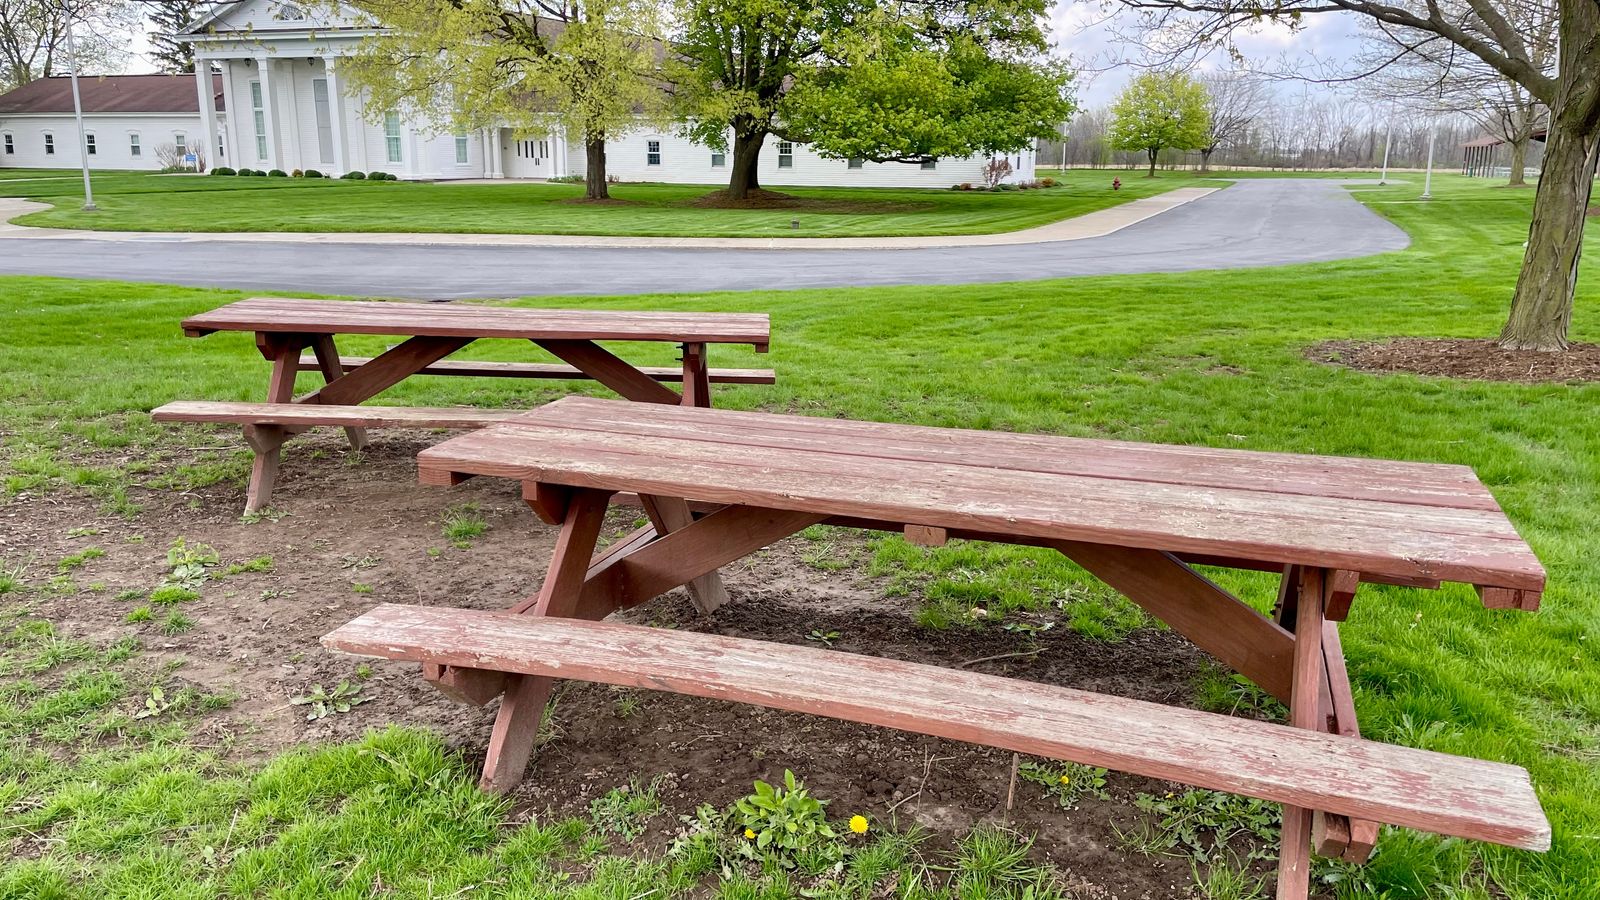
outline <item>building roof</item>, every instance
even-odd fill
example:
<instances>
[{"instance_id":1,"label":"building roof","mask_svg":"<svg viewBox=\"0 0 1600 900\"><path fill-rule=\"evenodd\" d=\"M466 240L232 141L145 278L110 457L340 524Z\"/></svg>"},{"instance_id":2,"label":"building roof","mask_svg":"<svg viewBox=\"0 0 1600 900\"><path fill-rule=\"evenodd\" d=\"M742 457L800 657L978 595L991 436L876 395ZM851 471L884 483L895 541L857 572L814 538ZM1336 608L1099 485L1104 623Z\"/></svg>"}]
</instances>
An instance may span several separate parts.
<instances>
[{"instance_id":1,"label":"building roof","mask_svg":"<svg viewBox=\"0 0 1600 900\"><path fill-rule=\"evenodd\" d=\"M199 101L193 75L150 74L79 77L79 87L83 111L87 113L199 113ZM35 80L0 96L0 115L72 113L74 109L69 76L56 76ZM221 75L212 75L213 92L217 110L223 110Z\"/></svg>"}]
</instances>

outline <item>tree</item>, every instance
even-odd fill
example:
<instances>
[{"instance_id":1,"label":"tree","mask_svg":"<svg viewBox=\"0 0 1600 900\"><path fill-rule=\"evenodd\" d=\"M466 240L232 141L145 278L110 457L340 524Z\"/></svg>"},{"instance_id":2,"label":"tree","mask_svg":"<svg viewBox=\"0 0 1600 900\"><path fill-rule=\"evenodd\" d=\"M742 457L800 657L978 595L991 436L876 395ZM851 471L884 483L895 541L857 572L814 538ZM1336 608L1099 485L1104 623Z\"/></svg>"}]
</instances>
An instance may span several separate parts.
<instances>
[{"instance_id":1,"label":"tree","mask_svg":"<svg viewBox=\"0 0 1600 900\"><path fill-rule=\"evenodd\" d=\"M149 23L155 27L147 33L152 49L148 55L160 71L177 74L194 72L195 63L192 44L175 40L173 35L182 32L211 8L212 4L202 0L147 0L147 16Z\"/></svg>"},{"instance_id":2,"label":"tree","mask_svg":"<svg viewBox=\"0 0 1600 900\"><path fill-rule=\"evenodd\" d=\"M1217 149L1229 146L1242 139L1247 131L1263 113L1267 104L1267 96L1260 80L1243 71L1235 69L1205 74L1199 80L1206 93L1208 125L1205 139L1199 148L1201 155L1200 172L1209 172L1211 158Z\"/></svg>"},{"instance_id":3,"label":"tree","mask_svg":"<svg viewBox=\"0 0 1600 900\"><path fill-rule=\"evenodd\" d=\"M1049 134L1071 111L1066 70L1045 62L1044 0L996 0L981 4L944 0L894 6L873 0L678 0L672 81L684 133L692 139L725 152L733 136L728 197L743 200L759 187L757 172L760 151L768 135L810 143L826 156L904 162L1020 149Z\"/></svg>"},{"instance_id":4,"label":"tree","mask_svg":"<svg viewBox=\"0 0 1600 900\"><path fill-rule=\"evenodd\" d=\"M1113 104L1110 138L1113 147L1121 150L1145 152L1148 157L1150 178L1155 176L1158 153L1165 148L1188 150L1204 147L1208 141L1209 117L1205 87L1178 71L1151 71L1140 74L1126 87Z\"/></svg>"},{"instance_id":5,"label":"tree","mask_svg":"<svg viewBox=\"0 0 1600 900\"><path fill-rule=\"evenodd\" d=\"M1553 74L1540 65L1527 38L1515 27L1511 4L1524 0L1467 0L1448 8L1443 0L1119 0L1127 6L1146 11L1149 27L1193 45L1226 42L1236 30L1271 19L1296 27L1306 14L1341 10L1433 36L1475 56L1550 109L1550 126L1523 262L1499 345L1507 349L1560 350L1567 348L1585 223L1600 155L1600 3L1595 0L1555 0L1559 55Z\"/></svg>"},{"instance_id":6,"label":"tree","mask_svg":"<svg viewBox=\"0 0 1600 900\"><path fill-rule=\"evenodd\" d=\"M586 200L607 200L606 142L634 129L664 105L658 74L661 55L657 4L649 0L359 0L355 5L383 25L385 30L363 41L362 52L340 60L350 83L365 92L369 111L402 110L443 130L505 125L525 134L563 128L582 137L586 156Z\"/></svg>"},{"instance_id":7,"label":"tree","mask_svg":"<svg viewBox=\"0 0 1600 900\"><path fill-rule=\"evenodd\" d=\"M6 90L66 71L67 23L74 23L79 72L115 70L127 56L127 48L136 17L131 4L120 0L0 0L0 90Z\"/></svg>"}]
</instances>

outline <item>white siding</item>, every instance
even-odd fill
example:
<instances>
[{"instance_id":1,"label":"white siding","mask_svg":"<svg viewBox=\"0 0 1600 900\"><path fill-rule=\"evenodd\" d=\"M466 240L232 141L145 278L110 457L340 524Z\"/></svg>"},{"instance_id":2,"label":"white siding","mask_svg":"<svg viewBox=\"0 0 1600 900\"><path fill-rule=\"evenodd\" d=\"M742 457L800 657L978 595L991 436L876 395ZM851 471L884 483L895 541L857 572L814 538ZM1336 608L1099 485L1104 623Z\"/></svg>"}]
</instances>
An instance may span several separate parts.
<instances>
[{"instance_id":1,"label":"white siding","mask_svg":"<svg viewBox=\"0 0 1600 900\"><path fill-rule=\"evenodd\" d=\"M95 136L96 152L87 158L91 169L124 170L132 169L155 170L160 168L156 147L173 142L175 133L184 133L191 144L200 137L201 127L198 115L147 114L143 115L85 114L85 131ZM0 140L0 168L77 168L80 164L78 136L74 117L68 113L0 117L0 134L12 134L15 153L6 155ZM47 132L54 135L55 154L45 154L43 135ZM131 156L130 137L138 133L141 149L140 157ZM210 165L216 153L215 144L207 143L207 160Z\"/></svg>"}]
</instances>

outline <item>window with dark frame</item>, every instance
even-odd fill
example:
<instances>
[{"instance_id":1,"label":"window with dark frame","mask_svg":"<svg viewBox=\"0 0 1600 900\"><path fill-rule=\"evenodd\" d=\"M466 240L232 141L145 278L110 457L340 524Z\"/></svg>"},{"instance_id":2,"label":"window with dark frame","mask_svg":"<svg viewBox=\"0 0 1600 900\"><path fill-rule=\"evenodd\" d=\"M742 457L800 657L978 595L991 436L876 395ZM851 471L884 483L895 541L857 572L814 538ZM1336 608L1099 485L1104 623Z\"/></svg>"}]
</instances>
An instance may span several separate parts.
<instances>
[{"instance_id":1,"label":"window with dark frame","mask_svg":"<svg viewBox=\"0 0 1600 900\"><path fill-rule=\"evenodd\" d=\"M714 151L711 154L711 167L726 167L726 157L724 153Z\"/></svg>"},{"instance_id":2,"label":"window with dark frame","mask_svg":"<svg viewBox=\"0 0 1600 900\"><path fill-rule=\"evenodd\" d=\"M864 159L856 157L850 157L847 162L847 167L850 169L864 169Z\"/></svg>"},{"instance_id":3,"label":"window with dark frame","mask_svg":"<svg viewBox=\"0 0 1600 900\"><path fill-rule=\"evenodd\" d=\"M924 170L932 170L936 169L937 161L930 159L921 162L920 168Z\"/></svg>"},{"instance_id":4,"label":"window with dark frame","mask_svg":"<svg viewBox=\"0 0 1600 900\"><path fill-rule=\"evenodd\" d=\"M53 133L46 132L43 136L44 148L45 155L55 155L55 145Z\"/></svg>"},{"instance_id":5,"label":"window with dark frame","mask_svg":"<svg viewBox=\"0 0 1600 900\"><path fill-rule=\"evenodd\" d=\"M85 138L86 154L92 156L97 155L96 136L92 133L86 133Z\"/></svg>"},{"instance_id":6,"label":"window with dark frame","mask_svg":"<svg viewBox=\"0 0 1600 900\"><path fill-rule=\"evenodd\" d=\"M780 141L778 144L778 164L779 168L793 168L793 143L788 141Z\"/></svg>"},{"instance_id":7,"label":"window with dark frame","mask_svg":"<svg viewBox=\"0 0 1600 900\"><path fill-rule=\"evenodd\" d=\"M14 136L9 133L3 134L3 141L4 153L7 155L14 155L15 151Z\"/></svg>"},{"instance_id":8,"label":"window with dark frame","mask_svg":"<svg viewBox=\"0 0 1600 900\"><path fill-rule=\"evenodd\" d=\"M136 132L129 132L129 148L130 156L134 158L140 158L142 155L142 149L140 135Z\"/></svg>"},{"instance_id":9,"label":"window with dark frame","mask_svg":"<svg viewBox=\"0 0 1600 900\"><path fill-rule=\"evenodd\" d=\"M660 166L662 161L660 140L649 140L647 143L647 165L654 166Z\"/></svg>"}]
</instances>

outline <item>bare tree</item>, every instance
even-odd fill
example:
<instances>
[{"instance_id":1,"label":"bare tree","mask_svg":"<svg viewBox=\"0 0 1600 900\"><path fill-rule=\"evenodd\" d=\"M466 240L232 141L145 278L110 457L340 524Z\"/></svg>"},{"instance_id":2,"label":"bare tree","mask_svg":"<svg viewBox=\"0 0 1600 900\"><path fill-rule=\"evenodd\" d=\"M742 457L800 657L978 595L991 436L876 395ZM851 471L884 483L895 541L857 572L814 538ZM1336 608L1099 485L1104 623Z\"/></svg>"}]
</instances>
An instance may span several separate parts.
<instances>
[{"instance_id":1,"label":"bare tree","mask_svg":"<svg viewBox=\"0 0 1600 900\"><path fill-rule=\"evenodd\" d=\"M1412 29L1472 55L1519 86L1551 111L1547 145L1522 267L1499 345L1508 349L1562 350L1566 349L1582 249L1585 218L1600 157L1600 3L1595 0L1555 0L1559 56L1553 68L1542 65L1531 42L1516 28L1513 5L1524 0L1461 0L1459 6L1448 6L1445 0L1117 0L1141 12L1149 33L1163 36L1167 46L1201 48L1230 42L1233 33L1267 19L1298 27L1306 14L1344 11L1361 15L1390 26Z\"/></svg>"},{"instance_id":2,"label":"bare tree","mask_svg":"<svg viewBox=\"0 0 1600 900\"><path fill-rule=\"evenodd\" d=\"M5 90L65 71L67 23L77 24L76 43L80 71L85 73L116 68L127 57L133 29L139 19L134 4L125 0L0 0L0 90Z\"/></svg>"},{"instance_id":3,"label":"bare tree","mask_svg":"<svg viewBox=\"0 0 1600 900\"><path fill-rule=\"evenodd\" d=\"M1245 70L1231 69L1202 74L1199 79L1207 92L1210 121L1206 143L1199 150L1201 158L1200 172L1209 171L1211 157L1220 148L1230 146L1238 142L1266 109L1268 96L1261 80Z\"/></svg>"}]
</instances>

